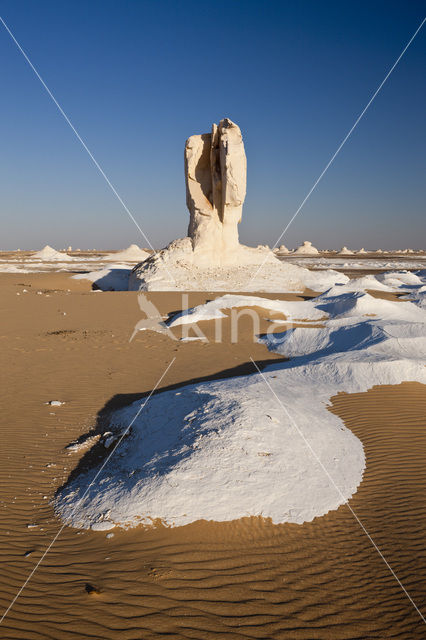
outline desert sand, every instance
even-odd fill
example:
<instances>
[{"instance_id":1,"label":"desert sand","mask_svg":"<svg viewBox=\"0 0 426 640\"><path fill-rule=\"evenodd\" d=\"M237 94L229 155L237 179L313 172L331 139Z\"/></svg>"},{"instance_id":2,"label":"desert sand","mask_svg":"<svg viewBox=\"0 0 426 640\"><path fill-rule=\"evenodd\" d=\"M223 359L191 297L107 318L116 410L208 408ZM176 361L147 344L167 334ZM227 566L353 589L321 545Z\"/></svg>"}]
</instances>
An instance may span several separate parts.
<instances>
[{"instance_id":1,"label":"desert sand","mask_svg":"<svg viewBox=\"0 0 426 640\"><path fill-rule=\"evenodd\" d=\"M273 523L260 518L244 518L229 523L197 522L180 528L114 529L113 533L65 528L2 624L3 638L126 638L260 638L299 639L386 638L423 639L424 624L346 506L342 507L303 525ZM232 343L225 325L224 342L172 342L164 335L143 331L128 341L141 315L136 292L94 292L89 281L72 279L69 273L1 274L2 340L1 488L0 498L1 608L6 608L61 526L50 504L58 488L69 478L83 452L72 453L65 448L103 420L107 410L124 406L150 392L173 356L177 357L158 390L177 389L185 383L254 372L250 356L261 366L283 358L253 339L250 319L241 320L239 343ZM408 382L349 395L344 393L330 399L330 408L363 443L367 463L364 478L350 503L417 604L424 603L426 576L424 537L426 510L424 495L426 479L426 385ZM163 314L180 309L180 293L152 292L146 294ZM190 292L189 305L196 306L219 295ZM373 295L396 301L395 294L385 291ZM301 300L296 294L276 294L275 298ZM213 339L213 327L205 323L204 332ZM268 328L267 313L263 311L262 332Z\"/></svg>"}]
</instances>

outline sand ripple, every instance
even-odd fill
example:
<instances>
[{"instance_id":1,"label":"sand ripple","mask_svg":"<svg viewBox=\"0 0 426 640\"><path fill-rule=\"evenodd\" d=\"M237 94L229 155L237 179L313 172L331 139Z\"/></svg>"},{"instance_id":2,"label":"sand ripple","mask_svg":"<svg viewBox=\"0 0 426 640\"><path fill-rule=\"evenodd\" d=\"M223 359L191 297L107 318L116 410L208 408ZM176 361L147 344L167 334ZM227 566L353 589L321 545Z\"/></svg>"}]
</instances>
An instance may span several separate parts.
<instances>
[{"instance_id":1,"label":"sand ripple","mask_svg":"<svg viewBox=\"0 0 426 640\"><path fill-rule=\"evenodd\" d=\"M257 518L222 524L200 523L176 529L118 531L110 540L103 535L66 529L3 624L2 637L32 639L119 638L148 640L152 638L276 638L307 639L424 638L424 629L420 619L346 508L342 508L308 524L274 526ZM415 383L406 383L393 387L379 387L362 394L340 395L333 400L333 409L364 443L368 462L364 480L351 504L419 606L424 601L426 572L424 538L426 519L424 496L426 480L425 386ZM2 576L0 580L0 600L3 605L17 589L57 527L48 506L38 517L39 527L28 530L32 509L31 502L18 497L26 494L26 479L16 479L16 502L8 507L14 513L14 531L7 535L7 519L2 517L1 534L10 544L1 546ZM0 474L2 488L10 481L3 469ZM35 550L28 558L23 557L30 548Z\"/></svg>"}]
</instances>

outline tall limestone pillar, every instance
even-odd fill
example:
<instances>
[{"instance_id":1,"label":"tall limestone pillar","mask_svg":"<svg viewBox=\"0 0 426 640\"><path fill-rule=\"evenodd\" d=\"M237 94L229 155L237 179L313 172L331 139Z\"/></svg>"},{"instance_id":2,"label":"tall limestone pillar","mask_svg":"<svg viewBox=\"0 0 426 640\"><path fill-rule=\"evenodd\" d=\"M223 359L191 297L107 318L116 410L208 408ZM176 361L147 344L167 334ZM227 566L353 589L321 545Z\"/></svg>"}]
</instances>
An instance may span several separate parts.
<instances>
[{"instance_id":1,"label":"tall limestone pillar","mask_svg":"<svg viewBox=\"0 0 426 640\"><path fill-rule=\"evenodd\" d=\"M238 237L238 224L241 219L243 203L246 195L246 159L241 132L238 126L226 117L217 125L213 124L211 134L194 135L187 140L185 150L185 166L187 205L190 213L188 234L192 242L194 254L194 263L201 266L237 264L240 247Z\"/></svg>"}]
</instances>

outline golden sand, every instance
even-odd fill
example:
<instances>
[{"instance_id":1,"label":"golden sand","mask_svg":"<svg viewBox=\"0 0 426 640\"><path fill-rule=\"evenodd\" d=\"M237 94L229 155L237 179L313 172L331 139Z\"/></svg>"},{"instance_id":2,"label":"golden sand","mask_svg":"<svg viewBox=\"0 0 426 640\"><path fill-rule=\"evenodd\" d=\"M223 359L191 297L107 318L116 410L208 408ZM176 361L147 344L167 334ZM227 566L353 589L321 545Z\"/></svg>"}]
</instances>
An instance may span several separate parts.
<instances>
[{"instance_id":1,"label":"golden sand","mask_svg":"<svg viewBox=\"0 0 426 640\"><path fill-rule=\"evenodd\" d=\"M101 533L65 528L3 622L0 637L19 639L123 639L186 638L339 640L379 638L420 639L426 635L420 618L346 505L305 525L274 525L257 517L227 523L200 522L181 528L114 530L112 539ZM250 356L260 363L279 358L252 340L250 319L243 319L239 342L232 345L225 329L225 343L174 342L162 335L141 331L130 344L128 339L141 315L135 292L91 293L89 283L53 274L1 275L1 349L2 353L0 483L0 612L6 608L61 526L49 502L78 462L80 454L68 454L63 447L89 430L104 407L124 405L152 389L174 355L177 359L161 385L165 388L196 380L252 372ZM426 592L425 534L426 520L426 387L417 383L406 383L393 387L378 387L362 394L340 394L330 401L330 410L339 415L364 444L367 461L365 477L350 504L420 609L424 604ZM153 293L149 295L163 314L180 308L180 293ZM189 297L190 306L215 296L193 293ZM60 408L44 404L50 400L66 401ZM208 337L214 328L204 322Z\"/></svg>"}]
</instances>

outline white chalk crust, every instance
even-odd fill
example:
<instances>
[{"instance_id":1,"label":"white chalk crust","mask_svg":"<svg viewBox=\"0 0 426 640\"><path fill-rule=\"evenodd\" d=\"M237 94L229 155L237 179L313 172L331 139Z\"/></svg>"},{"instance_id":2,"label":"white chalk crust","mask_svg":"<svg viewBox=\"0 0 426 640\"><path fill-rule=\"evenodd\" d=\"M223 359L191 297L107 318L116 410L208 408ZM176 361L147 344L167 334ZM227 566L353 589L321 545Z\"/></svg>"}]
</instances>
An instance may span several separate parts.
<instances>
[{"instance_id":1,"label":"white chalk crust","mask_svg":"<svg viewBox=\"0 0 426 640\"><path fill-rule=\"evenodd\" d=\"M413 302L394 302L375 299L366 293L343 291L332 290L307 303L293 302L296 315L302 310L306 318L329 317L324 328L298 328L262 339L269 348L291 358L288 362L267 366L264 375L283 405L276 400L260 374L189 385L177 391L169 391L153 396L84 500L82 496L99 466L75 476L57 495L54 508L64 522L75 527L96 528L115 525L129 527L159 519L171 526L180 526L201 519L223 521L249 516L271 518L274 523L291 522L301 524L338 507L353 495L362 479L365 462L362 444L327 407L330 398L340 391L361 392L379 384L396 384L409 379L426 383L426 311L419 303L423 292L412 291ZM118 435L129 425L140 407L140 401L112 414L112 431ZM228 306L228 301L216 303L216 310ZM321 462L313 456L304 439L309 443Z\"/></svg>"}]
</instances>

